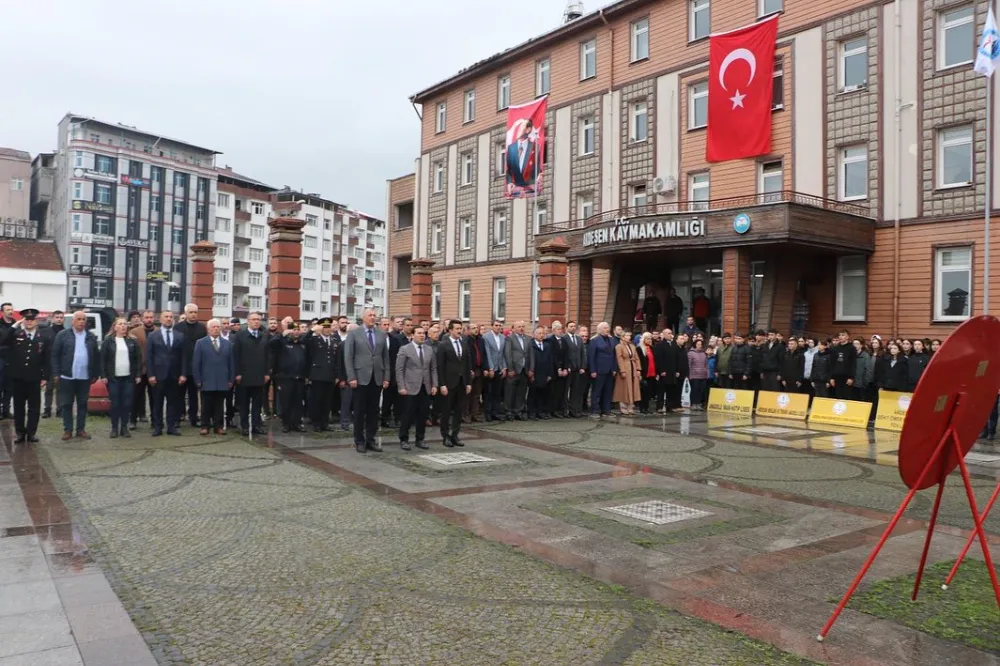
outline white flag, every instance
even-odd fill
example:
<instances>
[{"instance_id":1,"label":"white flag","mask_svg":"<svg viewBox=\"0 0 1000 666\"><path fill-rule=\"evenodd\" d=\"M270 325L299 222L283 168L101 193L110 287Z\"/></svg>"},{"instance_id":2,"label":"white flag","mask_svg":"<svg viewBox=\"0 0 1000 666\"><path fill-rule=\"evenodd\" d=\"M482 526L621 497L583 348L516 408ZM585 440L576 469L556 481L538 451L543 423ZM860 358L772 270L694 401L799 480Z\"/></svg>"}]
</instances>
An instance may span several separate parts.
<instances>
[{"instance_id":1,"label":"white flag","mask_svg":"<svg viewBox=\"0 0 1000 666\"><path fill-rule=\"evenodd\" d=\"M975 71L987 77L991 77L995 69L997 60L1000 59L1000 37L998 33L992 6L990 6L983 32L977 52L974 67Z\"/></svg>"}]
</instances>

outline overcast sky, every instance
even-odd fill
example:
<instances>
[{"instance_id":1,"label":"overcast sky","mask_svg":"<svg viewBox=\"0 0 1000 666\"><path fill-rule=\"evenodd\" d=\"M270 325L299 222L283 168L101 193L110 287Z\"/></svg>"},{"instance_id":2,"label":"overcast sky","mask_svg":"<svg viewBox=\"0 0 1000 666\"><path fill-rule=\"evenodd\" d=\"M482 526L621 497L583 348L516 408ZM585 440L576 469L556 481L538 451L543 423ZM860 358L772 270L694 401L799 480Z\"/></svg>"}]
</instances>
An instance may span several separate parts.
<instances>
[{"instance_id":1,"label":"overcast sky","mask_svg":"<svg viewBox=\"0 0 1000 666\"><path fill-rule=\"evenodd\" d=\"M126 124L221 151L217 163L274 186L300 188L381 217L385 212L385 181L410 172L419 149L419 122L408 96L477 61L559 25L566 0L320 0L172 0L166 3L99 0L40 0L36 2L4 2L0 12L0 50L7 80L0 105L0 145L37 153L55 149L57 123L67 111ZM585 5L589 12L609 2L592 0Z\"/></svg>"}]
</instances>

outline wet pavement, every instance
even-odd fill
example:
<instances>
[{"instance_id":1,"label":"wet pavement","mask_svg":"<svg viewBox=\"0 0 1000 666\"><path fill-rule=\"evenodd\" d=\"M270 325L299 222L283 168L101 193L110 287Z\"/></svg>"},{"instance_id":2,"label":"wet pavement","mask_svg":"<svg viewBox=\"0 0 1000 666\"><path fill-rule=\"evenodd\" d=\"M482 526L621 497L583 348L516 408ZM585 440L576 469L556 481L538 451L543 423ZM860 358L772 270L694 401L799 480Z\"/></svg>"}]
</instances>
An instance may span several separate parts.
<instances>
[{"instance_id":1,"label":"wet pavement","mask_svg":"<svg viewBox=\"0 0 1000 666\"><path fill-rule=\"evenodd\" d=\"M702 414L631 419L529 422L468 427L465 448L402 452L384 430L385 453L358 455L347 438L272 434L251 443L234 437L150 437L141 429L132 440L57 441L58 425L46 420L41 446L13 448L7 423L0 433L0 664L109 664L679 664L1000 664L1000 657L939 640L891 622L847 610L825 644L814 638L905 493L895 468L896 435L770 421L742 422L711 419ZM931 497L921 495L869 576L876 581L916 569ZM946 561L959 552L971 521L956 485L947 491L930 561ZM998 482L992 446L980 446L972 458L975 486L982 502ZM987 522L991 533L1000 534L1000 511Z\"/></svg>"}]
</instances>

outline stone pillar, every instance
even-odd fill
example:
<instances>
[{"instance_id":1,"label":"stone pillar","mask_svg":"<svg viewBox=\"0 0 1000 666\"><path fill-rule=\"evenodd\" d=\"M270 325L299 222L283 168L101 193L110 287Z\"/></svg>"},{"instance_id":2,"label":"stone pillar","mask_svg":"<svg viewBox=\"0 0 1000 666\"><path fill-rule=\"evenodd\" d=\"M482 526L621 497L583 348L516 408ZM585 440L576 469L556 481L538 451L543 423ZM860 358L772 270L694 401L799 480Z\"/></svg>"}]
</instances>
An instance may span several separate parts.
<instances>
[{"instance_id":1,"label":"stone pillar","mask_svg":"<svg viewBox=\"0 0 1000 666\"><path fill-rule=\"evenodd\" d=\"M432 286L434 261L427 259L412 259L409 263L411 267L411 316L417 323L421 320L430 320L432 313Z\"/></svg>"},{"instance_id":2,"label":"stone pillar","mask_svg":"<svg viewBox=\"0 0 1000 666\"><path fill-rule=\"evenodd\" d=\"M567 315L568 261L566 257L569 247L563 237L556 237L538 246L537 251L539 255L538 286L538 316L540 325L550 326L556 320L566 323Z\"/></svg>"},{"instance_id":3,"label":"stone pillar","mask_svg":"<svg viewBox=\"0 0 1000 666\"><path fill-rule=\"evenodd\" d=\"M750 302L751 274L750 258L748 250L739 248L726 248L723 253L723 305L722 322L723 332L748 334L748 329L751 323Z\"/></svg>"},{"instance_id":4,"label":"stone pillar","mask_svg":"<svg viewBox=\"0 0 1000 666\"><path fill-rule=\"evenodd\" d=\"M292 217L277 217L269 220L270 262L270 271L268 287L269 315L282 319L289 316L296 320L300 318L302 254L302 231L306 221Z\"/></svg>"},{"instance_id":5,"label":"stone pillar","mask_svg":"<svg viewBox=\"0 0 1000 666\"><path fill-rule=\"evenodd\" d=\"M192 277L192 303L198 307L202 321L207 321L212 315L214 303L214 265L217 249L215 244L207 240L201 240L191 245Z\"/></svg>"}]
</instances>

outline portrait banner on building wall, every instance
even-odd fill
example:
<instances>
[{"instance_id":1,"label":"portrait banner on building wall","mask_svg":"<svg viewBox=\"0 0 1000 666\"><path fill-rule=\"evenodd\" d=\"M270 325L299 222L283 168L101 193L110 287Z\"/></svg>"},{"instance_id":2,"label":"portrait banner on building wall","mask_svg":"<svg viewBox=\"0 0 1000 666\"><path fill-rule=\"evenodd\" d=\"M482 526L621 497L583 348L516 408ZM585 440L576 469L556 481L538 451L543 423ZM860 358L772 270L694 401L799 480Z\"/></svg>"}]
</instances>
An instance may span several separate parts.
<instances>
[{"instance_id":1,"label":"portrait banner on building wall","mask_svg":"<svg viewBox=\"0 0 1000 666\"><path fill-rule=\"evenodd\" d=\"M508 108L504 166L505 174L505 195L507 199L535 197L542 192L545 143L545 123L547 107L547 96L530 103Z\"/></svg>"}]
</instances>

